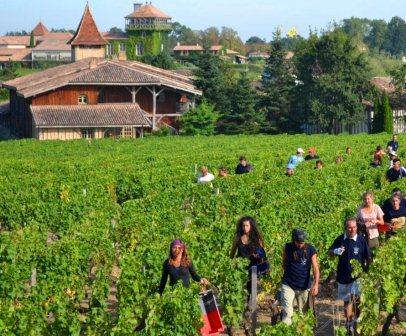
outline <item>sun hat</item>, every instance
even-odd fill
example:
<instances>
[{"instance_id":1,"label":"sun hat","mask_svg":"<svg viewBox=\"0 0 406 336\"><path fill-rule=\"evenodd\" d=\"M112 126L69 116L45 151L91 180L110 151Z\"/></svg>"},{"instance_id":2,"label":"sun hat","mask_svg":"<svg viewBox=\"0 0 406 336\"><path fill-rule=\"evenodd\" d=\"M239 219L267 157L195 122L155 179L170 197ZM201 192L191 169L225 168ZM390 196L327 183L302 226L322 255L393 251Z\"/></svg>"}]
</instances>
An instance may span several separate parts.
<instances>
[{"instance_id":1,"label":"sun hat","mask_svg":"<svg viewBox=\"0 0 406 336\"><path fill-rule=\"evenodd\" d=\"M304 151L302 148L298 148L297 151L297 153L302 153L303 155Z\"/></svg>"}]
</instances>

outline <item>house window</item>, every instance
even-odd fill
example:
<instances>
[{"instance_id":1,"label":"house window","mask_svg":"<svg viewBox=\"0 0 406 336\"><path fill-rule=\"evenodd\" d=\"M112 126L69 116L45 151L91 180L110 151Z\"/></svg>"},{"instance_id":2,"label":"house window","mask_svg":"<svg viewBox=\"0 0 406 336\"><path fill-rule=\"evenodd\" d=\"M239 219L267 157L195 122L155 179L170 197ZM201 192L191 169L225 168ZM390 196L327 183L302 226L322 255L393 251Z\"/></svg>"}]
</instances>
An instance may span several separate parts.
<instances>
[{"instance_id":1,"label":"house window","mask_svg":"<svg viewBox=\"0 0 406 336\"><path fill-rule=\"evenodd\" d=\"M147 34L145 33L147 32L142 32L141 34L142 38L145 38Z\"/></svg>"},{"instance_id":2,"label":"house window","mask_svg":"<svg viewBox=\"0 0 406 336\"><path fill-rule=\"evenodd\" d=\"M131 127L123 127L121 134L121 137L124 138L132 138L134 134L134 129Z\"/></svg>"},{"instance_id":3,"label":"house window","mask_svg":"<svg viewBox=\"0 0 406 336\"><path fill-rule=\"evenodd\" d=\"M105 103L105 92L103 88L101 88L98 93L98 103Z\"/></svg>"},{"instance_id":4,"label":"house window","mask_svg":"<svg viewBox=\"0 0 406 336\"><path fill-rule=\"evenodd\" d=\"M143 45L141 43L137 43L139 44L136 44L135 48L135 52L136 56L142 56L143 54Z\"/></svg>"},{"instance_id":5,"label":"house window","mask_svg":"<svg viewBox=\"0 0 406 336\"><path fill-rule=\"evenodd\" d=\"M106 55L109 56L113 55L113 49L114 49L112 44L108 44L107 46L106 44Z\"/></svg>"},{"instance_id":6,"label":"house window","mask_svg":"<svg viewBox=\"0 0 406 336\"><path fill-rule=\"evenodd\" d=\"M126 50L126 44L124 43L120 43L120 52L125 52Z\"/></svg>"},{"instance_id":7,"label":"house window","mask_svg":"<svg viewBox=\"0 0 406 336\"><path fill-rule=\"evenodd\" d=\"M85 94L80 94L78 98L78 103L81 104L88 104L88 96Z\"/></svg>"},{"instance_id":8,"label":"house window","mask_svg":"<svg viewBox=\"0 0 406 336\"><path fill-rule=\"evenodd\" d=\"M81 132L81 137L84 139L90 139L94 138L94 130L92 129L82 129Z\"/></svg>"}]
</instances>

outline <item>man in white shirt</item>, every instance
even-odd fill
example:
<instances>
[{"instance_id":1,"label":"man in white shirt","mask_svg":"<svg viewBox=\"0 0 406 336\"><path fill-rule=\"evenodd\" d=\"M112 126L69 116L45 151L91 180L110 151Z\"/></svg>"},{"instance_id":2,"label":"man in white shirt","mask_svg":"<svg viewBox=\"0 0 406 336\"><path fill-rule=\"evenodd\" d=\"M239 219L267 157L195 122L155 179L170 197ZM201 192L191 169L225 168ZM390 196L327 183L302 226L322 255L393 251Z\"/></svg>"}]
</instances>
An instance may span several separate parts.
<instances>
[{"instance_id":1,"label":"man in white shirt","mask_svg":"<svg viewBox=\"0 0 406 336\"><path fill-rule=\"evenodd\" d=\"M213 174L209 173L208 169L206 166L202 166L201 169L201 173L199 177L198 178L197 182L202 184L207 183L209 183L215 179L213 178L215 178Z\"/></svg>"}]
</instances>

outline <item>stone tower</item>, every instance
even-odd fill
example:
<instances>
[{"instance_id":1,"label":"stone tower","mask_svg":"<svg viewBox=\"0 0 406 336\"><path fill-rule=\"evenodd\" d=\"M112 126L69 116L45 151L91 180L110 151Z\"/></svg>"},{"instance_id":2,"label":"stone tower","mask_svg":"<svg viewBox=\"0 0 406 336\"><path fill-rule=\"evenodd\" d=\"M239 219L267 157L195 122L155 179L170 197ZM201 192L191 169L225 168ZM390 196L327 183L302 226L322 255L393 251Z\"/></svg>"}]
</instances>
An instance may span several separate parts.
<instances>
[{"instance_id":1,"label":"stone tower","mask_svg":"<svg viewBox=\"0 0 406 336\"><path fill-rule=\"evenodd\" d=\"M129 38L127 48L127 56L132 60L144 55L156 55L167 49L168 36L172 28L171 17L159 10L150 3L143 4L139 3L134 3L134 12L125 17L126 22L125 27Z\"/></svg>"},{"instance_id":2,"label":"stone tower","mask_svg":"<svg viewBox=\"0 0 406 336\"><path fill-rule=\"evenodd\" d=\"M92 57L103 58L105 57L105 50L107 42L103 37L99 31L92 15L88 3L85 8L84 13L75 34L72 39L67 43L71 45L72 55L72 60L73 62L77 61L81 59Z\"/></svg>"}]
</instances>

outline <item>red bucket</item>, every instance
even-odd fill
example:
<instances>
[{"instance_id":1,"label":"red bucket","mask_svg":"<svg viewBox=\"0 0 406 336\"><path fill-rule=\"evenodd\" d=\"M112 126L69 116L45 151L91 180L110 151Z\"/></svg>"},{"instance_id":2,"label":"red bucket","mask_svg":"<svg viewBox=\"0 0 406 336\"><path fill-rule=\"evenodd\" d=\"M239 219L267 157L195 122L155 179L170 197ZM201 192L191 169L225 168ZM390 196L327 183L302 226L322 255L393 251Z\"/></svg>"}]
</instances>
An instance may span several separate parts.
<instances>
[{"instance_id":1,"label":"red bucket","mask_svg":"<svg viewBox=\"0 0 406 336\"><path fill-rule=\"evenodd\" d=\"M211 289L200 294L200 305L202 312L202 317L204 325L200 330L201 336L217 335L225 331L225 328L223 324L218 303L215 295Z\"/></svg>"}]
</instances>

